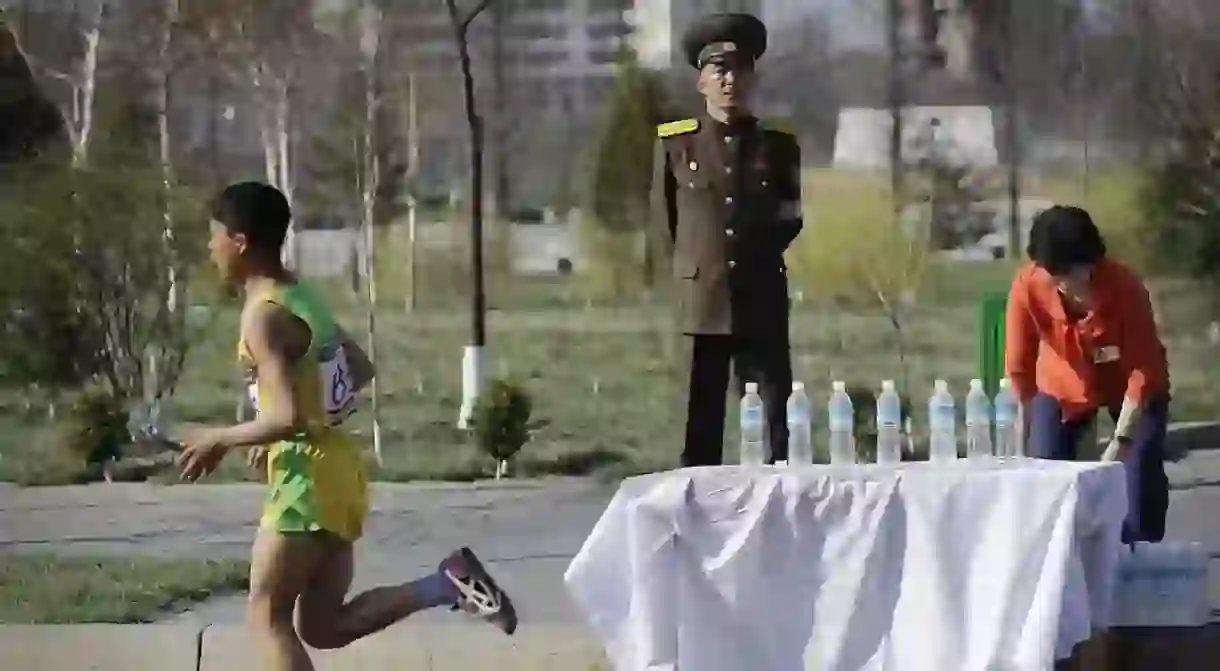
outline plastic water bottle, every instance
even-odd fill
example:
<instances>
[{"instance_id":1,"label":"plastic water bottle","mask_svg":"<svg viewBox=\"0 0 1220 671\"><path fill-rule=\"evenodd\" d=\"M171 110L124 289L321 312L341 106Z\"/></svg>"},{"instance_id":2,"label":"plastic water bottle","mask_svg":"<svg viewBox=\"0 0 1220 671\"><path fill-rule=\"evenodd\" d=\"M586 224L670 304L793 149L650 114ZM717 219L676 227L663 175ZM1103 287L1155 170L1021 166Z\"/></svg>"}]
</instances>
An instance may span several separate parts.
<instances>
[{"instance_id":1,"label":"plastic water bottle","mask_svg":"<svg viewBox=\"0 0 1220 671\"><path fill-rule=\"evenodd\" d=\"M992 412L991 403L983 387L982 379L972 379L966 401L966 409L965 416L966 422L967 458L983 458L992 456L991 429Z\"/></svg>"},{"instance_id":2,"label":"plastic water bottle","mask_svg":"<svg viewBox=\"0 0 1220 671\"><path fill-rule=\"evenodd\" d=\"M832 389L832 394L828 404L829 444L830 460L832 464L855 464L856 460L853 431L854 427L854 411L851 399L847 392L845 381L834 381Z\"/></svg>"},{"instance_id":3,"label":"plastic water bottle","mask_svg":"<svg viewBox=\"0 0 1220 671\"><path fill-rule=\"evenodd\" d=\"M893 464L901 462L902 437L901 432L902 414L901 399L896 391L894 381L888 380L882 382L882 392L877 398L877 464Z\"/></svg>"},{"instance_id":4,"label":"plastic water bottle","mask_svg":"<svg viewBox=\"0 0 1220 671\"><path fill-rule=\"evenodd\" d=\"M806 393L804 384L800 382L794 382L792 386L792 392L787 402L786 409L788 432L788 465L811 465L814 459L811 436L812 411L810 401Z\"/></svg>"},{"instance_id":5,"label":"plastic water bottle","mask_svg":"<svg viewBox=\"0 0 1220 671\"><path fill-rule=\"evenodd\" d=\"M934 387L934 392L929 401L930 460L934 462L950 462L957 459L957 454L954 399L949 391L947 382L943 380L936 380Z\"/></svg>"},{"instance_id":6,"label":"plastic water bottle","mask_svg":"<svg viewBox=\"0 0 1220 671\"><path fill-rule=\"evenodd\" d=\"M740 413L741 444L740 451L740 464L746 466L759 466L765 464L767 458L765 442L765 419L763 402L758 392L758 383L748 382L745 385L745 394L741 400Z\"/></svg>"},{"instance_id":7,"label":"plastic water bottle","mask_svg":"<svg viewBox=\"0 0 1220 671\"><path fill-rule=\"evenodd\" d=\"M994 400L995 426L995 455L1007 458L1023 456L1023 449L1021 443L1020 428L1018 424L1019 412L1019 404L1016 396L1012 389L1010 380L1003 378L999 384L999 389Z\"/></svg>"}]
</instances>

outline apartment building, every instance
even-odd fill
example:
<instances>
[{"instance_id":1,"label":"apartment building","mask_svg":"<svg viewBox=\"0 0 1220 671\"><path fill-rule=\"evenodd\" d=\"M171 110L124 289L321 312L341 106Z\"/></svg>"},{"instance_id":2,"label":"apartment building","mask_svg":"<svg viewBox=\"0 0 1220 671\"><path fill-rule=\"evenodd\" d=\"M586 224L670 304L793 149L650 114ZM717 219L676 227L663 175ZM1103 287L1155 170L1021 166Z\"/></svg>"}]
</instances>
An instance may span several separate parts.
<instances>
[{"instance_id":1,"label":"apartment building","mask_svg":"<svg viewBox=\"0 0 1220 671\"><path fill-rule=\"evenodd\" d=\"M616 80L615 63L631 28L624 18L632 0L498 0L471 24L469 37L480 108L487 125L489 184L500 178L510 183L509 203L546 203L555 198L555 191L571 193L576 185L557 185L561 180L578 178L581 153L602 115L603 105ZM450 17L438 0L399 0L389 17L394 24L387 27L393 60L417 75L424 170L421 179L432 187L451 183L466 170L468 140L457 76L459 62Z\"/></svg>"},{"instance_id":2,"label":"apartment building","mask_svg":"<svg viewBox=\"0 0 1220 671\"><path fill-rule=\"evenodd\" d=\"M533 113L574 113L596 107L613 84L615 63L622 44L631 31L624 14L633 0L500 0L472 24L470 35L472 48L476 55L475 70L481 85L489 86L495 73L491 70L498 54L501 72L516 98L527 101ZM413 0L420 9L411 10L407 1L396 13L400 24L394 28L398 51L422 74L454 74L458 59L449 18L438 2Z\"/></svg>"}]
</instances>

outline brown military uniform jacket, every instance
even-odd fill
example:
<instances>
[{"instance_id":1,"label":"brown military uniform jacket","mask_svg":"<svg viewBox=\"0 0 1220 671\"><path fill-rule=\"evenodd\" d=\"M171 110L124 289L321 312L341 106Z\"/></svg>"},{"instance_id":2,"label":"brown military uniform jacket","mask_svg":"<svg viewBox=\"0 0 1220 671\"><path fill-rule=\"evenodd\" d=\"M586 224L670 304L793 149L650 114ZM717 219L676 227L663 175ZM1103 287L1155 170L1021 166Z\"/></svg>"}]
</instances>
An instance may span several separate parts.
<instances>
[{"instance_id":1,"label":"brown military uniform jacket","mask_svg":"<svg viewBox=\"0 0 1220 671\"><path fill-rule=\"evenodd\" d=\"M653 225L660 228L659 236L672 243L673 262L683 332L693 335L737 335L788 338L789 300L784 252L802 229L800 183L800 152L795 137L751 118L727 125L703 116L658 126L658 141L653 170L651 208Z\"/></svg>"}]
</instances>

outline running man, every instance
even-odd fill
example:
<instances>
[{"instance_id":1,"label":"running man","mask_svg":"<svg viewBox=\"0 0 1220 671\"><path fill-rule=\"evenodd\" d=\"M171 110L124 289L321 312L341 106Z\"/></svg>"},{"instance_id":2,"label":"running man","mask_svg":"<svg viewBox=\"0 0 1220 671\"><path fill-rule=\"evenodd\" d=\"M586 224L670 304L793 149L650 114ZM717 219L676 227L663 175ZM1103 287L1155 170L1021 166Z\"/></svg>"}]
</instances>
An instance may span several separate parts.
<instances>
[{"instance_id":1,"label":"running man","mask_svg":"<svg viewBox=\"0 0 1220 671\"><path fill-rule=\"evenodd\" d=\"M420 610L446 605L481 617L511 635L518 623L512 602L466 547L443 559L435 573L405 584L375 588L347 601L354 570L353 545L361 535L369 504L364 459L357 442L340 426L354 408L355 396L375 375L367 355L343 332L317 293L283 267L280 256L291 216L289 205L278 189L259 183L240 183L223 190L213 206L210 244L211 258L226 281L244 290L245 302L241 317L238 361L247 372L256 419L233 427L200 429L187 436L180 460L183 478L192 482L213 471L229 452L243 448L252 467L265 465L270 486L252 554L248 620L264 647L268 671L305 671L314 669L305 646L334 650L381 630Z\"/></svg>"}]
</instances>

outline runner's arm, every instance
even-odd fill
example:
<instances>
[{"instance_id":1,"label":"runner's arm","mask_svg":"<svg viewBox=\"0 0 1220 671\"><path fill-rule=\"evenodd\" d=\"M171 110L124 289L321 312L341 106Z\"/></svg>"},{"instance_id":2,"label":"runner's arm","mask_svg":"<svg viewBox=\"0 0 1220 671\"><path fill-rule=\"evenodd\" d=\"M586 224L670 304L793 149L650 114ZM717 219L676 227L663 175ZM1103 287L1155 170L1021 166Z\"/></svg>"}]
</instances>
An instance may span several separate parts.
<instances>
[{"instance_id":1,"label":"runner's arm","mask_svg":"<svg viewBox=\"0 0 1220 671\"><path fill-rule=\"evenodd\" d=\"M365 351L344 331L340 327L339 336L350 366L354 386L357 393L365 388L376 375L376 369Z\"/></svg>"},{"instance_id":2,"label":"runner's arm","mask_svg":"<svg viewBox=\"0 0 1220 671\"><path fill-rule=\"evenodd\" d=\"M303 411L297 404L293 390L293 372L295 365L308 348L309 333L307 327L293 315L277 305L267 303L255 308L245 327L244 338L249 352L255 362L260 398L260 411L254 420L221 430L220 442L229 447L246 447L267 445L293 437L303 423Z\"/></svg>"}]
</instances>

